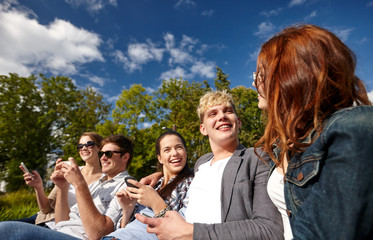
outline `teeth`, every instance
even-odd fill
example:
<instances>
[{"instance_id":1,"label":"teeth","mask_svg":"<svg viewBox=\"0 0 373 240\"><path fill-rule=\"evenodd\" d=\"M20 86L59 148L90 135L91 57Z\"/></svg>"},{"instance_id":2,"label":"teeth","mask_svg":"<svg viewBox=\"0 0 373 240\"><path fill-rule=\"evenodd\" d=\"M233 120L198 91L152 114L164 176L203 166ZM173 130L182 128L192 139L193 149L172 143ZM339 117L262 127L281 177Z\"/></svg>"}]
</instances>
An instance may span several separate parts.
<instances>
[{"instance_id":1,"label":"teeth","mask_svg":"<svg viewBox=\"0 0 373 240\"><path fill-rule=\"evenodd\" d=\"M230 125L223 125L218 128L219 129L223 129L230 128Z\"/></svg>"},{"instance_id":2,"label":"teeth","mask_svg":"<svg viewBox=\"0 0 373 240\"><path fill-rule=\"evenodd\" d=\"M175 160L171 160L171 164L172 163L180 162L181 160L182 159L177 159Z\"/></svg>"}]
</instances>

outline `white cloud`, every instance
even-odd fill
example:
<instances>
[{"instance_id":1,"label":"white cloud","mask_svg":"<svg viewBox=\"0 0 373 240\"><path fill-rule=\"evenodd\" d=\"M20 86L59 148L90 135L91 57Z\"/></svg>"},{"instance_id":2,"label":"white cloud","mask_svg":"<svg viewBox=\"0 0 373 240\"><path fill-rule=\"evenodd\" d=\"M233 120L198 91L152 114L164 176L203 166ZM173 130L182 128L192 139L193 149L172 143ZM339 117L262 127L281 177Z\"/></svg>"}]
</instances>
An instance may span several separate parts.
<instances>
[{"instance_id":1,"label":"white cloud","mask_svg":"<svg viewBox=\"0 0 373 240\"><path fill-rule=\"evenodd\" d=\"M260 48L256 49L256 51L248 55L250 56L249 61L253 61L256 62L259 54L260 52ZM255 71L255 70L256 69L252 70Z\"/></svg>"},{"instance_id":2,"label":"white cloud","mask_svg":"<svg viewBox=\"0 0 373 240\"><path fill-rule=\"evenodd\" d=\"M261 38L266 38L272 34L274 33L275 27L271 22L267 21L268 22L263 22L259 24L258 29L258 31L253 34Z\"/></svg>"},{"instance_id":3,"label":"white cloud","mask_svg":"<svg viewBox=\"0 0 373 240\"><path fill-rule=\"evenodd\" d=\"M313 11L304 19L309 20L311 18L313 18L317 16L317 10Z\"/></svg>"},{"instance_id":4,"label":"white cloud","mask_svg":"<svg viewBox=\"0 0 373 240\"><path fill-rule=\"evenodd\" d=\"M177 2L174 7L177 9L181 7L185 7L187 8L191 7L195 7L196 3L194 1L190 0L176 0Z\"/></svg>"},{"instance_id":5,"label":"white cloud","mask_svg":"<svg viewBox=\"0 0 373 240\"><path fill-rule=\"evenodd\" d=\"M305 0L291 0L289 4L289 7L298 6L296 5L301 5L307 1Z\"/></svg>"},{"instance_id":6,"label":"white cloud","mask_svg":"<svg viewBox=\"0 0 373 240\"><path fill-rule=\"evenodd\" d=\"M371 103L373 104L373 90L370 92L368 92L368 97Z\"/></svg>"},{"instance_id":7,"label":"white cloud","mask_svg":"<svg viewBox=\"0 0 373 240\"><path fill-rule=\"evenodd\" d=\"M269 17L278 15L283 9L284 8L278 8L276 9L267 11L263 11L259 13L259 14L269 18Z\"/></svg>"},{"instance_id":8,"label":"white cloud","mask_svg":"<svg viewBox=\"0 0 373 240\"><path fill-rule=\"evenodd\" d=\"M172 69L162 73L160 77L163 81L163 79L177 78L182 77L184 79L189 78L190 75L188 74L187 73L184 69L180 67L176 67L175 69Z\"/></svg>"},{"instance_id":9,"label":"white cloud","mask_svg":"<svg viewBox=\"0 0 373 240\"><path fill-rule=\"evenodd\" d=\"M205 10L201 12L201 16L208 17L209 18L213 16L215 12L213 9L209 9L211 10Z\"/></svg>"},{"instance_id":10,"label":"white cloud","mask_svg":"<svg viewBox=\"0 0 373 240\"><path fill-rule=\"evenodd\" d=\"M349 28L347 29L337 29L331 30L344 42L346 42L347 41L349 36L354 29L355 28Z\"/></svg>"},{"instance_id":11,"label":"white cloud","mask_svg":"<svg viewBox=\"0 0 373 240\"><path fill-rule=\"evenodd\" d=\"M369 41L370 40L366 37L363 37L362 39L357 42L360 44L362 44Z\"/></svg>"},{"instance_id":12,"label":"white cloud","mask_svg":"<svg viewBox=\"0 0 373 240\"><path fill-rule=\"evenodd\" d=\"M60 19L56 19L48 25L43 25L39 23L33 14L21 7L15 8L9 5L4 4L0 4L0 37L1 41L0 56L0 74L7 74L11 72L17 73L21 75L28 75L32 73L44 72L48 71L54 74L73 74L77 73L79 65L94 61L104 61L104 60L98 48L102 41L98 35L81 28L76 27L69 22Z\"/></svg>"},{"instance_id":13,"label":"white cloud","mask_svg":"<svg viewBox=\"0 0 373 240\"><path fill-rule=\"evenodd\" d=\"M64 1L73 7L77 7L82 6L86 7L88 12L93 13L97 13L101 10L107 5L117 6L117 0L66 0Z\"/></svg>"},{"instance_id":14,"label":"white cloud","mask_svg":"<svg viewBox=\"0 0 373 240\"><path fill-rule=\"evenodd\" d=\"M149 62L154 60L158 62L162 60L163 56L164 49L158 48L152 43L149 41L146 43L139 43L129 44L126 53L121 52L120 50L116 50L114 53L115 58L120 62L124 63L124 67L128 72L132 72L136 70L141 70L143 65Z\"/></svg>"},{"instance_id":15,"label":"white cloud","mask_svg":"<svg viewBox=\"0 0 373 240\"><path fill-rule=\"evenodd\" d=\"M202 76L200 77L213 78L215 75L215 64L212 62L208 62L206 63L198 61L199 62L194 63L192 67L191 68L191 72L194 74Z\"/></svg>"},{"instance_id":16,"label":"white cloud","mask_svg":"<svg viewBox=\"0 0 373 240\"><path fill-rule=\"evenodd\" d=\"M104 86L105 82L106 82L108 81L104 78L94 75L93 75L88 78L89 80L90 81L97 84L102 87Z\"/></svg>"},{"instance_id":17,"label":"white cloud","mask_svg":"<svg viewBox=\"0 0 373 240\"><path fill-rule=\"evenodd\" d=\"M132 72L137 70L141 70L144 65L152 61L162 62L164 59L172 69L164 71L160 76L161 79L178 78L180 77L185 78L191 78L195 76L206 77L213 77L215 73L214 71L215 63L203 61L201 56L205 50L212 47L205 44L199 44L199 40L186 35L182 35L182 39L178 42L173 34L169 33L163 34L163 44L159 44L156 46L150 39L145 43L134 43L129 45L126 52L116 50L113 54L116 60L124 64L124 69L129 72ZM222 48L222 46L213 46L218 48Z\"/></svg>"}]
</instances>

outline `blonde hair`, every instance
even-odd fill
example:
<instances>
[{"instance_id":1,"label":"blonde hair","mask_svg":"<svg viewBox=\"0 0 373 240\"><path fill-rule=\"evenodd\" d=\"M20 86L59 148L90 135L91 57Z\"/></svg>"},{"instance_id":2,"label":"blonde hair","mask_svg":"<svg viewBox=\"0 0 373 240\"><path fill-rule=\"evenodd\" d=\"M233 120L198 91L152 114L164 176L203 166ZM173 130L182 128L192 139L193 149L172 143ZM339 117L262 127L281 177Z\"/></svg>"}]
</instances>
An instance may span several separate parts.
<instances>
[{"instance_id":1,"label":"blonde hair","mask_svg":"<svg viewBox=\"0 0 373 240\"><path fill-rule=\"evenodd\" d=\"M218 105L225 104L233 108L235 114L236 114L236 110L233 99L232 95L231 95L224 90L222 91L214 91L208 92L202 97L200 99L199 105L197 109L197 113L200 119L201 123L203 122L204 115L206 111L210 108Z\"/></svg>"}]
</instances>

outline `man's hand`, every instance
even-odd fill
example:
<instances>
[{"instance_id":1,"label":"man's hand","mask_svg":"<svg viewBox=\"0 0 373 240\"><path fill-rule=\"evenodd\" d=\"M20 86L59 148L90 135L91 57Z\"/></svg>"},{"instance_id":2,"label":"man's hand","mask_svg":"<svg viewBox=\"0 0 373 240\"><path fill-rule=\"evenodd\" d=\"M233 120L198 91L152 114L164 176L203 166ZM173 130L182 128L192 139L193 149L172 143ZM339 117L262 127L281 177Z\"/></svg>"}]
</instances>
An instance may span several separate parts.
<instances>
[{"instance_id":1,"label":"man's hand","mask_svg":"<svg viewBox=\"0 0 373 240\"><path fill-rule=\"evenodd\" d=\"M164 218L150 218L137 214L135 215L136 219L143 223L148 225L147 230L150 233L155 233L160 240L193 240L193 225L185 221L178 212L174 211L168 211Z\"/></svg>"},{"instance_id":2,"label":"man's hand","mask_svg":"<svg viewBox=\"0 0 373 240\"><path fill-rule=\"evenodd\" d=\"M62 169L62 158L59 158L56 162L56 164L53 172L50 178L57 187L62 190L66 190L69 188L69 184L64 177L64 175L61 169Z\"/></svg>"},{"instance_id":3,"label":"man's hand","mask_svg":"<svg viewBox=\"0 0 373 240\"><path fill-rule=\"evenodd\" d=\"M134 208L136 203L136 199L133 199L129 196L127 191L123 189L119 191L116 194L117 199L123 211L131 210L132 208L131 214Z\"/></svg>"},{"instance_id":4,"label":"man's hand","mask_svg":"<svg viewBox=\"0 0 373 240\"><path fill-rule=\"evenodd\" d=\"M79 168L73 157L69 157L67 162L60 163L61 165L61 170L65 179L67 180L67 182L71 184L76 188L81 184L86 184L85 180Z\"/></svg>"},{"instance_id":5,"label":"man's hand","mask_svg":"<svg viewBox=\"0 0 373 240\"><path fill-rule=\"evenodd\" d=\"M162 176L163 175L162 172L156 172L143 178L139 181L141 184L145 185L149 185L153 187L155 186L157 182Z\"/></svg>"}]
</instances>

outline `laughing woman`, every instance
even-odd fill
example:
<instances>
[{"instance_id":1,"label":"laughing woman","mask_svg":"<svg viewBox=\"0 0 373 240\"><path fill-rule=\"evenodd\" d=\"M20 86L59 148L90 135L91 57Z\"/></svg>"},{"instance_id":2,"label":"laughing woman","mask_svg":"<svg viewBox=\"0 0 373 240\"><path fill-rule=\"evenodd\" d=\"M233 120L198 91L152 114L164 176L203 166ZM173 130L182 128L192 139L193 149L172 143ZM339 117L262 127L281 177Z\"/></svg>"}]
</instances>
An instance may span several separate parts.
<instances>
[{"instance_id":1,"label":"laughing woman","mask_svg":"<svg viewBox=\"0 0 373 240\"><path fill-rule=\"evenodd\" d=\"M268 118L264 134L255 147L263 147L271 156L273 163L267 189L270 197L284 217L285 239L359 239L373 239L373 185L371 181L373 174L373 110L362 81L355 75L355 56L351 50L331 32L313 25L302 25L287 28L263 44L258 58L254 84L259 94L259 106Z\"/></svg>"},{"instance_id":2,"label":"laughing woman","mask_svg":"<svg viewBox=\"0 0 373 240\"><path fill-rule=\"evenodd\" d=\"M135 213L145 214L156 218L163 217L167 210L171 210L178 211L187 205L188 201L186 197L187 191L192 180L192 172L187 165L187 153L185 140L179 133L171 131L160 135L156 142L156 152L159 162L162 166L163 177L158 182L154 189L150 186L142 184L133 180L128 181L136 187L129 187L117 193L118 201L122 208L123 212L123 216L120 222L120 228L102 239L137 239L141 240L146 239L157 239L155 234L146 233L146 225L133 218Z\"/></svg>"}]
</instances>

